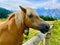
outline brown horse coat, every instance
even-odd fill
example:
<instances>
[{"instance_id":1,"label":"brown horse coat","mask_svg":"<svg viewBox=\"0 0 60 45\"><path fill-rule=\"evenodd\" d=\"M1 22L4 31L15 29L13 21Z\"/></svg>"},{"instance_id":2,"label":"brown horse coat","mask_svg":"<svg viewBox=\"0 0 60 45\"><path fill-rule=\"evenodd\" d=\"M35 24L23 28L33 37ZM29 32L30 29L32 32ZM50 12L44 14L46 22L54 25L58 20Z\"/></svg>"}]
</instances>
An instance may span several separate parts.
<instances>
[{"instance_id":1,"label":"brown horse coat","mask_svg":"<svg viewBox=\"0 0 60 45\"><path fill-rule=\"evenodd\" d=\"M10 19L2 24L0 24L0 45L17 45L17 43L21 43L19 44L21 45L22 44L23 34L23 29L21 29L23 26L21 23L20 27L21 27L19 30L15 22L14 15L13 18ZM21 41L22 42L20 42L20 41Z\"/></svg>"}]
</instances>

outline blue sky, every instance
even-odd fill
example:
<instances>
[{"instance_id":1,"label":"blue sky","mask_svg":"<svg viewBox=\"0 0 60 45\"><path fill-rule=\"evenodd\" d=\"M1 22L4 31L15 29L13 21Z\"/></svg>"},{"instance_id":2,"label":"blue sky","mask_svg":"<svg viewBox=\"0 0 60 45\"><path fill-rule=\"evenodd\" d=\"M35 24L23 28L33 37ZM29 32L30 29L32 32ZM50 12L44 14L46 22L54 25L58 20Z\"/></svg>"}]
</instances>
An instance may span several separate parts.
<instances>
[{"instance_id":1,"label":"blue sky","mask_svg":"<svg viewBox=\"0 0 60 45\"><path fill-rule=\"evenodd\" d=\"M0 0L0 7L1 7L11 10L18 10L19 6L20 5L24 7L30 7L36 9L43 7L46 9L51 9L60 8L60 0Z\"/></svg>"}]
</instances>

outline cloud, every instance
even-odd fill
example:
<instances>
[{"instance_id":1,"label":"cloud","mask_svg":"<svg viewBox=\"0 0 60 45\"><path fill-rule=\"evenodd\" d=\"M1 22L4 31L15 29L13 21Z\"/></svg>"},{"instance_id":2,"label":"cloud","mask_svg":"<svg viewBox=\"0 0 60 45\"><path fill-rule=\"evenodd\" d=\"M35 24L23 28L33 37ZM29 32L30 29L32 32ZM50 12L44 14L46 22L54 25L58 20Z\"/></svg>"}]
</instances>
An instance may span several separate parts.
<instances>
[{"instance_id":1,"label":"cloud","mask_svg":"<svg viewBox=\"0 0 60 45\"><path fill-rule=\"evenodd\" d=\"M17 7L20 5L24 7L31 7L35 9L37 9L43 7L47 9L51 9L60 8L60 3L58 3L58 0L1 0L0 3L0 7L2 7L6 8L10 10L16 10L20 7Z\"/></svg>"},{"instance_id":2,"label":"cloud","mask_svg":"<svg viewBox=\"0 0 60 45\"><path fill-rule=\"evenodd\" d=\"M33 3L31 2L35 8L39 8L43 7L47 9L51 9L60 8L60 3L56 2L59 0L44 0L46 1L42 0L43 1L39 0L39 2L35 1L37 2Z\"/></svg>"},{"instance_id":3,"label":"cloud","mask_svg":"<svg viewBox=\"0 0 60 45\"><path fill-rule=\"evenodd\" d=\"M34 3L38 3L39 2L40 3L45 2L50 0L26 0L31 2Z\"/></svg>"},{"instance_id":4,"label":"cloud","mask_svg":"<svg viewBox=\"0 0 60 45\"><path fill-rule=\"evenodd\" d=\"M6 1L3 0L1 1L0 2L0 7L3 7L9 9L13 9L11 10L16 9L14 10L18 9L18 6L21 5L24 7L31 7L32 3L28 1L24 0L23 1L19 0L15 1L17 0L4 0Z\"/></svg>"},{"instance_id":5,"label":"cloud","mask_svg":"<svg viewBox=\"0 0 60 45\"><path fill-rule=\"evenodd\" d=\"M57 2L57 0L51 0L47 2L46 1L45 5L43 5L45 8L50 9L60 8L60 3Z\"/></svg>"}]
</instances>

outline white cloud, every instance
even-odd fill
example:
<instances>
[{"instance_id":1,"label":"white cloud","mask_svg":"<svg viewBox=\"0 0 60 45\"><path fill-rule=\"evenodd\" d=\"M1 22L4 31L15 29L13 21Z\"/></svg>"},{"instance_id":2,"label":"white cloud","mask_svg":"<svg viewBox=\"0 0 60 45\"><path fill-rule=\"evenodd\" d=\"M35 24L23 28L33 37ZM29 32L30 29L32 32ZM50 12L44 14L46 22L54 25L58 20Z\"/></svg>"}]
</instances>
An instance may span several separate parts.
<instances>
[{"instance_id":1,"label":"white cloud","mask_svg":"<svg viewBox=\"0 0 60 45\"><path fill-rule=\"evenodd\" d=\"M45 5L42 5L46 8L51 9L60 8L60 3L57 3L57 0L50 0L50 1L45 3Z\"/></svg>"},{"instance_id":2,"label":"white cloud","mask_svg":"<svg viewBox=\"0 0 60 45\"><path fill-rule=\"evenodd\" d=\"M36 0L34 2L34 4L32 1L24 0L1 0L0 3L0 7L2 7L12 10L10 9L14 10L13 9L17 10L19 5L21 5L25 7L31 7L35 9L42 7L47 8L45 9L49 9L60 8L60 3L57 3L57 0L50 0L41 2L41 0L37 0L39 1L37 3Z\"/></svg>"},{"instance_id":3,"label":"white cloud","mask_svg":"<svg viewBox=\"0 0 60 45\"><path fill-rule=\"evenodd\" d=\"M60 3L57 2L57 0L48 0L48 1L40 3L36 2L35 4L32 3L35 8L38 8L43 7L47 9L51 9L60 8Z\"/></svg>"}]
</instances>

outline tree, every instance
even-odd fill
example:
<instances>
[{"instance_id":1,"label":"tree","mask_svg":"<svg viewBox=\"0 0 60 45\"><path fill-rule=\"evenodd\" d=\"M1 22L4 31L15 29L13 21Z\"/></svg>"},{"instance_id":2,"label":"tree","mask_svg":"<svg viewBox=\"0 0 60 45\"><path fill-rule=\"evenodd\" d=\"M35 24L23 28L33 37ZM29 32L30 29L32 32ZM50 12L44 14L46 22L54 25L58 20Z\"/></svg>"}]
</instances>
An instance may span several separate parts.
<instances>
[{"instance_id":1,"label":"tree","mask_svg":"<svg viewBox=\"0 0 60 45\"><path fill-rule=\"evenodd\" d=\"M52 21L57 20L57 18L53 18L52 16L41 16L39 17L46 21Z\"/></svg>"}]
</instances>

